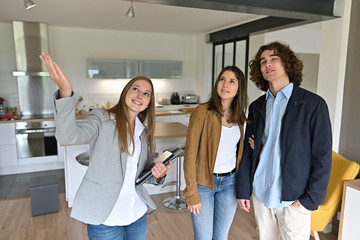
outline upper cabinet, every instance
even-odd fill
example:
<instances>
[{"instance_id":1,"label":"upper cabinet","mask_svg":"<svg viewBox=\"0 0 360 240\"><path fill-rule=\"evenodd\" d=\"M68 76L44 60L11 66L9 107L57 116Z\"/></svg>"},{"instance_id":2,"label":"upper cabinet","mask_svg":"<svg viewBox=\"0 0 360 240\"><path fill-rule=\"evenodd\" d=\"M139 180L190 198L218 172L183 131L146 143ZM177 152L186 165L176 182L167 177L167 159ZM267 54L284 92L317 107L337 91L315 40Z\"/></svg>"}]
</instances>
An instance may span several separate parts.
<instances>
[{"instance_id":1,"label":"upper cabinet","mask_svg":"<svg viewBox=\"0 0 360 240\"><path fill-rule=\"evenodd\" d=\"M139 75L138 68L138 60L122 60L102 59L88 59L88 77L97 79L126 78L132 78L135 76Z\"/></svg>"},{"instance_id":2,"label":"upper cabinet","mask_svg":"<svg viewBox=\"0 0 360 240\"><path fill-rule=\"evenodd\" d=\"M98 79L123 78L132 78L139 75L143 75L152 78L177 79L181 79L183 70L182 61L178 61L148 60L123 60L101 59L88 59L88 77Z\"/></svg>"},{"instance_id":3,"label":"upper cabinet","mask_svg":"<svg viewBox=\"0 0 360 240\"><path fill-rule=\"evenodd\" d=\"M139 69L140 75L142 75L146 76L150 78L162 78L177 79L181 79L182 77L182 61L171 61L149 60L140 60L139 63Z\"/></svg>"}]
</instances>

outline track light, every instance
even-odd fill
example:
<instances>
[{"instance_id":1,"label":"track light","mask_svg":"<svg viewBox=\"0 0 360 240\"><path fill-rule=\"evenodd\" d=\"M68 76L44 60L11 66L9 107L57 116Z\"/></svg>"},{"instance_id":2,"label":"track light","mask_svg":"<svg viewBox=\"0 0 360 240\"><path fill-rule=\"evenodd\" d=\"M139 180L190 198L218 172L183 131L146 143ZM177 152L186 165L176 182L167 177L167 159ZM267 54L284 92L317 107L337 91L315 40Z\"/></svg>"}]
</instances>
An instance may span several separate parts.
<instances>
[{"instance_id":1,"label":"track light","mask_svg":"<svg viewBox=\"0 0 360 240\"><path fill-rule=\"evenodd\" d=\"M133 1L131 1L131 5L126 14L126 16L130 18L134 18L135 16L133 5Z\"/></svg>"},{"instance_id":2,"label":"track light","mask_svg":"<svg viewBox=\"0 0 360 240\"><path fill-rule=\"evenodd\" d=\"M36 6L36 4L30 0L24 0L25 9L27 10L31 8Z\"/></svg>"}]
</instances>

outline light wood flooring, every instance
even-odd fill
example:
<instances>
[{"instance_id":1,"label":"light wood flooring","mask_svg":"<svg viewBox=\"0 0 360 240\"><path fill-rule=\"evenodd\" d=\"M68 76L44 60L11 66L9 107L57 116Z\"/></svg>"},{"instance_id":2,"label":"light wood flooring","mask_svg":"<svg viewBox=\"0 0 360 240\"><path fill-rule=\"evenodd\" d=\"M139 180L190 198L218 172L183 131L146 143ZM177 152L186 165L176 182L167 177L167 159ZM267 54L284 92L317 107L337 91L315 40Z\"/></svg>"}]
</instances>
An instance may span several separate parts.
<instances>
[{"instance_id":1,"label":"light wood flooring","mask_svg":"<svg viewBox=\"0 0 360 240\"><path fill-rule=\"evenodd\" d=\"M33 217L31 215L30 197L7 200L0 200L0 240L6 240L10 239L13 240L77 240L87 239L86 225L69 217L70 211L65 200L65 193L59 193L60 207L60 212ZM162 202L166 197L175 195L173 193L166 193L151 196L158 208L156 211L148 215L148 234L147 240L189 240L193 239L193 233L190 213L186 210L179 210L169 209L163 206ZM258 239L253 212L246 213L238 208L232 225L230 230L229 239L247 240ZM320 233L321 240L336 240L336 236L332 234L326 234Z\"/></svg>"}]
</instances>

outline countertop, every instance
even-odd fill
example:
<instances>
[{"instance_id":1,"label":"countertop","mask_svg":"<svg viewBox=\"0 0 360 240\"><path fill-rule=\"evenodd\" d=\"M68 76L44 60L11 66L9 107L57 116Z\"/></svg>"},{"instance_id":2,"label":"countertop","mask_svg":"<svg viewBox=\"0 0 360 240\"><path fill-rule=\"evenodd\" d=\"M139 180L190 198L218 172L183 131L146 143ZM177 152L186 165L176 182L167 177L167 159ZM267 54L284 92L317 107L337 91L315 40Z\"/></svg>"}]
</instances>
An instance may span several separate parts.
<instances>
[{"instance_id":1,"label":"countertop","mask_svg":"<svg viewBox=\"0 0 360 240\"><path fill-rule=\"evenodd\" d=\"M172 111L159 111L154 114L157 116L163 116L178 115L189 114L194 111L195 108L180 108L180 109ZM31 122L48 121L52 121L55 119L51 118L36 118L34 119L22 119L8 120L0 121L0 125L2 123L6 123L25 122ZM78 120L85 119L85 118L87 115L87 113L80 113L76 114L76 119Z\"/></svg>"},{"instance_id":2,"label":"countertop","mask_svg":"<svg viewBox=\"0 0 360 240\"><path fill-rule=\"evenodd\" d=\"M156 140L157 139L162 139L177 138L186 137L187 131L187 126L178 122L166 122L164 123L156 123L154 136ZM61 144L61 146L67 146L62 144Z\"/></svg>"},{"instance_id":3,"label":"countertop","mask_svg":"<svg viewBox=\"0 0 360 240\"><path fill-rule=\"evenodd\" d=\"M178 122L167 122L165 123L156 123L155 132L155 139L159 139L174 138L186 137L187 130L187 126L184 125Z\"/></svg>"}]
</instances>

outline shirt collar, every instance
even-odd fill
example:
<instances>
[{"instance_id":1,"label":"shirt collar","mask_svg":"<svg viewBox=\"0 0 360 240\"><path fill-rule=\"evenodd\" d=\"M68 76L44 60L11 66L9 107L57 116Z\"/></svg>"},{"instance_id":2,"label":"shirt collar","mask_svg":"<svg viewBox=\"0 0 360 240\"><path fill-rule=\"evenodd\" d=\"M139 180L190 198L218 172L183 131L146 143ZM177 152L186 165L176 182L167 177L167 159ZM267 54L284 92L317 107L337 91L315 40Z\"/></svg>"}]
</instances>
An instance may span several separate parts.
<instances>
[{"instance_id":1,"label":"shirt collar","mask_svg":"<svg viewBox=\"0 0 360 240\"><path fill-rule=\"evenodd\" d=\"M140 136L145 127L138 117L136 117L135 122L135 127L134 136ZM111 113L110 116L111 119L115 121L115 114Z\"/></svg>"},{"instance_id":2,"label":"shirt collar","mask_svg":"<svg viewBox=\"0 0 360 240\"><path fill-rule=\"evenodd\" d=\"M145 127L138 117L136 117L135 122L135 129L134 134L136 137L141 135L141 134Z\"/></svg>"},{"instance_id":3,"label":"shirt collar","mask_svg":"<svg viewBox=\"0 0 360 240\"><path fill-rule=\"evenodd\" d=\"M293 89L293 83L289 83L288 85L278 92L279 95L279 93L281 94L287 98L289 100L291 96ZM266 93L266 99L267 101L270 96L272 99L276 99L275 98L270 91L270 89L268 89Z\"/></svg>"}]
</instances>

